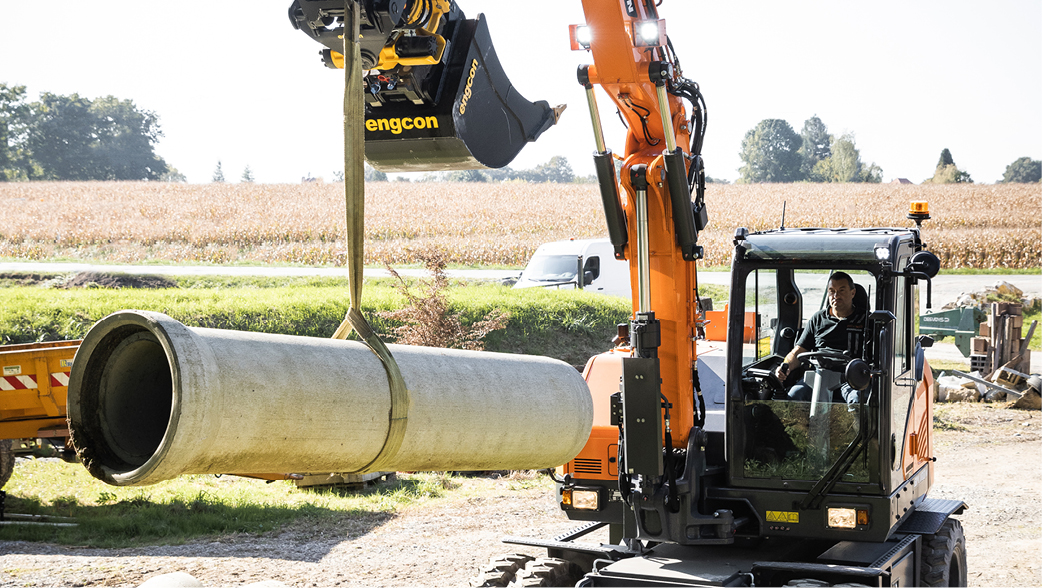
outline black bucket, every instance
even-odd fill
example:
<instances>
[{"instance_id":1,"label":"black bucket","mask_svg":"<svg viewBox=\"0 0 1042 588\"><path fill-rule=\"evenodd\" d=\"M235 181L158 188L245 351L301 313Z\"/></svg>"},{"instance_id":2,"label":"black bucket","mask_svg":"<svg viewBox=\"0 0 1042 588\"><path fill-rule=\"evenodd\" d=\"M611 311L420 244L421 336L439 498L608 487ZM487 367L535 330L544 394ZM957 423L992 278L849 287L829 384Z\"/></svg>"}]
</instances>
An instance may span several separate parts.
<instances>
[{"instance_id":1,"label":"black bucket","mask_svg":"<svg viewBox=\"0 0 1042 588\"><path fill-rule=\"evenodd\" d=\"M530 102L521 95L510 82L497 56L483 14L476 19L459 21L446 51L435 101L431 104L418 104L403 101L375 104L371 90L366 111L365 157L373 167L384 172L401 172L496 168L508 165L527 143L534 141L556 121L556 112L546 101Z\"/></svg>"}]
</instances>

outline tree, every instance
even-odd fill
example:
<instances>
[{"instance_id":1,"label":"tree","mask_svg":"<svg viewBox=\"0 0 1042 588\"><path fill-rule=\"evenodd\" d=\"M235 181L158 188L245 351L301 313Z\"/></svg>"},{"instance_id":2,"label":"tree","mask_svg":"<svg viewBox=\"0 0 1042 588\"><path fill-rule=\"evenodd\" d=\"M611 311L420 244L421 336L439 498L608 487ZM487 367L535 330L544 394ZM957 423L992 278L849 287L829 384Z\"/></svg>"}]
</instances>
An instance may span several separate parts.
<instances>
[{"instance_id":1,"label":"tree","mask_svg":"<svg viewBox=\"0 0 1042 588\"><path fill-rule=\"evenodd\" d=\"M23 166L25 179L70 180L158 180L167 170L166 162L155 154L154 147L162 135L156 114L140 110L130 101L108 96L91 101L76 94L66 96L43 92L38 101L29 104L21 147L25 152Z\"/></svg>"},{"instance_id":2,"label":"tree","mask_svg":"<svg viewBox=\"0 0 1042 588\"><path fill-rule=\"evenodd\" d=\"M223 173L221 161L219 159L214 170L212 177L212 182L217 183L221 183L225 182L225 178Z\"/></svg>"},{"instance_id":3,"label":"tree","mask_svg":"<svg viewBox=\"0 0 1042 588\"><path fill-rule=\"evenodd\" d=\"M0 181L5 181L23 178L26 172L21 168L24 164L24 154L19 147L25 129L28 107L25 102L26 86L9 86L4 83L0 83Z\"/></svg>"},{"instance_id":4,"label":"tree","mask_svg":"<svg viewBox=\"0 0 1042 588\"><path fill-rule=\"evenodd\" d=\"M376 169L366 163L364 166L364 181L369 182L384 182L388 181L388 177L386 173ZM342 173L341 178L342 180Z\"/></svg>"},{"instance_id":5,"label":"tree","mask_svg":"<svg viewBox=\"0 0 1042 588\"><path fill-rule=\"evenodd\" d=\"M802 142L800 153L803 159L801 170L804 177L811 181L826 181L815 176L813 170L817 163L831 156L831 149L832 139L825 124L815 115L805 121L801 134Z\"/></svg>"},{"instance_id":6,"label":"tree","mask_svg":"<svg viewBox=\"0 0 1042 588\"><path fill-rule=\"evenodd\" d=\"M545 177L544 181L554 183L571 183L574 178L574 173L566 157L562 156L553 156L549 161L536 167L536 172Z\"/></svg>"},{"instance_id":7,"label":"tree","mask_svg":"<svg viewBox=\"0 0 1042 588\"><path fill-rule=\"evenodd\" d=\"M188 181L187 180L186 176L178 171L177 169L169 165L166 172L160 177L160 181L165 182L183 183Z\"/></svg>"},{"instance_id":8,"label":"tree","mask_svg":"<svg viewBox=\"0 0 1042 588\"><path fill-rule=\"evenodd\" d=\"M518 179L518 172L507 166L500 168L495 168L483 170L483 172L491 182L500 182Z\"/></svg>"},{"instance_id":9,"label":"tree","mask_svg":"<svg viewBox=\"0 0 1042 588\"><path fill-rule=\"evenodd\" d=\"M1037 160L1033 160L1029 157L1021 157L1008 165L1003 175L1002 183L1037 183L1042 181L1042 161Z\"/></svg>"},{"instance_id":10,"label":"tree","mask_svg":"<svg viewBox=\"0 0 1042 588\"><path fill-rule=\"evenodd\" d=\"M924 183L936 183L940 184L953 183L973 183L969 173L961 170L957 167L949 150L945 147L942 151L933 176L924 181Z\"/></svg>"},{"instance_id":11,"label":"tree","mask_svg":"<svg viewBox=\"0 0 1042 588\"><path fill-rule=\"evenodd\" d=\"M131 100L120 100L112 95L95 99L90 103L89 110L94 120L96 142L91 143L92 157L90 179L107 180L158 180L168 169L164 160L155 154L154 148L163 134L159 126L157 115L150 111L139 110Z\"/></svg>"},{"instance_id":12,"label":"tree","mask_svg":"<svg viewBox=\"0 0 1042 588\"><path fill-rule=\"evenodd\" d=\"M566 157L558 155L551 158L547 163L541 164L530 170L524 170L516 173L517 178L530 182L537 183L571 183L574 178L574 173Z\"/></svg>"},{"instance_id":13,"label":"tree","mask_svg":"<svg viewBox=\"0 0 1042 588\"><path fill-rule=\"evenodd\" d=\"M253 183L255 179L253 175L252 171L249 165L245 166L241 179L241 183Z\"/></svg>"},{"instance_id":14,"label":"tree","mask_svg":"<svg viewBox=\"0 0 1042 588\"><path fill-rule=\"evenodd\" d=\"M448 181L459 182L488 182L489 180L488 176L481 170L471 169L473 170L460 170L449 173Z\"/></svg>"},{"instance_id":15,"label":"tree","mask_svg":"<svg viewBox=\"0 0 1042 588\"><path fill-rule=\"evenodd\" d=\"M811 172L816 181L827 182L854 182L879 183L882 179L882 170L874 163L867 165L862 163L853 134L847 134L837 139L831 138L831 155L817 162Z\"/></svg>"},{"instance_id":16,"label":"tree","mask_svg":"<svg viewBox=\"0 0 1042 588\"><path fill-rule=\"evenodd\" d=\"M64 96L45 92L41 94L40 100L29 104L30 114L25 143L29 156L41 169L41 179L81 181L95 179L92 175L91 145L94 140L95 124L90 108L90 101L75 94Z\"/></svg>"},{"instance_id":17,"label":"tree","mask_svg":"<svg viewBox=\"0 0 1042 588\"><path fill-rule=\"evenodd\" d=\"M801 169L802 159L799 150L802 145L802 139L786 121L778 119L765 119L747 133L742 141L741 158L745 164L740 170L741 176L739 183L780 182L791 182L802 179Z\"/></svg>"},{"instance_id":18,"label":"tree","mask_svg":"<svg viewBox=\"0 0 1042 588\"><path fill-rule=\"evenodd\" d=\"M951 165L954 165L954 161L952 156L948 148L944 148L941 153L936 168L940 168Z\"/></svg>"}]
</instances>

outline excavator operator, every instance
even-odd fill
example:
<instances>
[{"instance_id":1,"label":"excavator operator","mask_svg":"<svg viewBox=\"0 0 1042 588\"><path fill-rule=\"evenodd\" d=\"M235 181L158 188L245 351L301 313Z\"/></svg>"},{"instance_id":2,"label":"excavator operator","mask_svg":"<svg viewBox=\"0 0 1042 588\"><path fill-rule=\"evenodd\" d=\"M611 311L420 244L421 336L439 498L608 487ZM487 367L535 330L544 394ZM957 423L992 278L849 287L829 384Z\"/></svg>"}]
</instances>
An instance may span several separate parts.
<instances>
[{"instance_id":1,"label":"excavator operator","mask_svg":"<svg viewBox=\"0 0 1042 588\"><path fill-rule=\"evenodd\" d=\"M863 339L868 307L867 294L846 272L836 271L830 277L827 291L828 305L813 315L794 347L775 370L775 376L784 384L792 372L801 362L799 355L814 351L830 352L847 360L862 356L864 344ZM812 397L812 387L802 378L788 392L789 400L810 401ZM839 393L848 404L858 403L858 392L845 382L839 387Z\"/></svg>"}]
</instances>

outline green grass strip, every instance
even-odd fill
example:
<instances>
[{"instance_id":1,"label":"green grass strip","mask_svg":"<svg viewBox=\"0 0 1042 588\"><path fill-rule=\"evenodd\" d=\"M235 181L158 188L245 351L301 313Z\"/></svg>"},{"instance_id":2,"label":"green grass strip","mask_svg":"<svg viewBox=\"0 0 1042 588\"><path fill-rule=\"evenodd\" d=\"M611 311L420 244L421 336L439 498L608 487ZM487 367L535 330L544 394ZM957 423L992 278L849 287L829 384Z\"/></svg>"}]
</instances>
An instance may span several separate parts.
<instances>
[{"instance_id":1,"label":"green grass strip","mask_svg":"<svg viewBox=\"0 0 1042 588\"><path fill-rule=\"evenodd\" d=\"M161 544L179 544L198 537L244 533L256 535L273 532L288 525L302 526L316 534L346 529L353 535L364 534L394 517L399 510L410 505L438 499L458 485L453 476L443 473L401 474L396 481L353 492L320 492L298 489L289 481L268 482L231 476L185 476L148 487L111 487L91 477L81 465L65 463L55 459L20 460L6 488L8 512L73 518L78 526L14 525L0 527L0 541L22 540L105 548L119 548Z\"/></svg>"}]
</instances>

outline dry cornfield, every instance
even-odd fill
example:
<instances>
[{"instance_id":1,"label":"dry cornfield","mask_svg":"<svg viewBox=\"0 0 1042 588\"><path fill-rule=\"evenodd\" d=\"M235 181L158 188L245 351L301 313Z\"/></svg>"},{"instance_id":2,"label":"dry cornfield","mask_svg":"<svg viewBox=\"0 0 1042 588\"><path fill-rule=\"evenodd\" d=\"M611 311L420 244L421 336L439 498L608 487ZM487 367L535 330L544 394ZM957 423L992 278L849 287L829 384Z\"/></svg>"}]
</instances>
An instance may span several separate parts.
<instances>
[{"instance_id":1,"label":"dry cornfield","mask_svg":"<svg viewBox=\"0 0 1042 588\"><path fill-rule=\"evenodd\" d=\"M344 185L311 183L298 185L131 183L105 183L0 183L0 257L38 260L59 258L98 262L245 262L344 265ZM928 200L933 218L924 225L924 239L947 267L1017 268L1042 266L1042 185L767 184L761 185L710 185L706 190L711 227L701 235L708 265L727 265L730 259L734 229L740 225L755 230L778 227L786 203L785 226L913 226L905 217L910 201ZM417 263L416 252L433 247L443 249L450 264L522 266L539 244L552 240L606 236L598 189L595 185L500 183L421 183L393 182L366 185L366 264Z\"/></svg>"}]
</instances>

